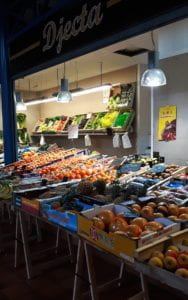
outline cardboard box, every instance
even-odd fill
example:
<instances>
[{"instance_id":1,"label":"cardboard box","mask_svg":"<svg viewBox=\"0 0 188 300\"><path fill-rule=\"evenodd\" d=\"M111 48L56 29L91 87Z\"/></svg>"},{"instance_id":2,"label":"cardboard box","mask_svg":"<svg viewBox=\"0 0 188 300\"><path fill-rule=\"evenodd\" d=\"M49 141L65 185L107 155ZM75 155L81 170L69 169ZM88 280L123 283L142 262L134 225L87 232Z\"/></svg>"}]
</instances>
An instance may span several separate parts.
<instances>
[{"instance_id":1,"label":"cardboard box","mask_svg":"<svg viewBox=\"0 0 188 300\"><path fill-rule=\"evenodd\" d=\"M108 233L93 226L92 220L91 219L102 211L108 209L112 211L116 214L121 213L119 212L124 212L126 208L120 205L109 204L101 207L96 207L82 213L78 215L78 234L92 243L111 253L112 253L129 261L134 261L135 250L163 237L168 235L179 230L180 225L170 221L170 225L166 226L159 232L155 232L149 235L143 237L139 239L132 239L127 237L123 237L114 233Z\"/></svg>"}]
</instances>

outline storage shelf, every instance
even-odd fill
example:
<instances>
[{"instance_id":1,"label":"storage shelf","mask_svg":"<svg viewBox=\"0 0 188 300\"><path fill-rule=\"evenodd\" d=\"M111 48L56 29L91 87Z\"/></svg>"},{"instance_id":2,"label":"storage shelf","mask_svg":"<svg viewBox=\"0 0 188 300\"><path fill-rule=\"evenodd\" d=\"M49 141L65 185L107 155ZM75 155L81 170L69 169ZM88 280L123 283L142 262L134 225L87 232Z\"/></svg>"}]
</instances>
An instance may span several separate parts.
<instances>
[{"instance_id":1,"label":"storage shelf","mask_svg":"<svg viewBox=\"0 0 188 300\"><path fill-rule=\"evenodd\" d=\"M92 136L106 136L110 135L105 131L107 130L102 130L104 131L94 131L96 132L90 131L83 131L79 132L78 136L86 136L84 135L88 134ZM43 133L43 136L50 137L55 137L68 136L68 132L63 132L65 133L56 133L52 134L48 133ZM118 133L122 135L127 131L121 130L115 130L115 132L112 128L112 134ZM40 137L42 133L34 133L30 136L33 137L38 137L36 136ZM129 133L130 135L130 132Z\"/></svg>"}]
</instances>

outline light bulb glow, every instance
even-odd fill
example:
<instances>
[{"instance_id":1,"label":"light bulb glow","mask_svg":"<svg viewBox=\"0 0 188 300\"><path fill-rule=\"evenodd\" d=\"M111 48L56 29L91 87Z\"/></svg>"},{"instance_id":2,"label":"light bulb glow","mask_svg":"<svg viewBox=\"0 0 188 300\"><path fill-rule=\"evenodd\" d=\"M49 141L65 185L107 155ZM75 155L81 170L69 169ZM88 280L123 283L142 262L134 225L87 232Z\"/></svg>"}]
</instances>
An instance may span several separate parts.
<instances>
[{"instance_id":1,"label":"light bulb glow","mask_svg":"<svg viewBox=\"0 0 188 300\"><path fill-rule=\"evenodd\" d=\"M57 102L64 103L70 103L68 102L72 101L72 96L70 92L66 91L60 91L58 94L57 98Z\"/></svg>"},{"instance_id":2,"label":"light bulb glow","mask_svg":"<svg viewBox=\"0 0 188 300\"><path fill-rule=\"evenodd\" d=\"M167 81L166 82L166 77L164 73L161 69L155 68L151 68L153 69L147 69L143 74L141 80L141 86L152 87L154 87L166 85Z\"/></svg>"},{"instance_id":3,"label":"light bulb glow","mask_svg":"<svg viewBox=\"0 0 188 300\"><path fill-rule=\"evenodd\" d=\"M27 109L27 108L24 102L17 102L16 105L16 110L19 111L26 111Z\"/></svg>"}]
</instances>

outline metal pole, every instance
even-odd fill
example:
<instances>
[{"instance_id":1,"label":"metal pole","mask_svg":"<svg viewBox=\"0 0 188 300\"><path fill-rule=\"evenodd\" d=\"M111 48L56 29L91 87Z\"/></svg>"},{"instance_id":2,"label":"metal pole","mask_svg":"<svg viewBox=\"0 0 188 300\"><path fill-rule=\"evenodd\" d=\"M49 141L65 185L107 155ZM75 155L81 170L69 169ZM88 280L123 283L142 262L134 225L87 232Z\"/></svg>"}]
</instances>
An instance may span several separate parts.
<instances>
[{"instance_id":1,"label":"metal pole","mask_svg":"<svg viewBox=\"0 0 188 300\"><path fill-rule=\"evenodd\" d=\"M151 89L151 155L150 153L151 158L153 158L154 142L154 127L153 129L154 125L154 91L152 86Z\"/></svg>"},{"instance_id":2,"label":"metal pole","mask_svg":"<svg viewBox=\"0 0 188 300\"><path fill-rule=\"evenodd\" d=\"M7 36L5 22L5 18L1 18L0 35L0 72L2 100L2 107L3 129L4 145L5 161L5 165L16 161L17 157L17 147L16 126L16 115L14 102L13 91L13 82L10 77L9 68L9 53L7 41Z\"/></svg>"}]
</instances>

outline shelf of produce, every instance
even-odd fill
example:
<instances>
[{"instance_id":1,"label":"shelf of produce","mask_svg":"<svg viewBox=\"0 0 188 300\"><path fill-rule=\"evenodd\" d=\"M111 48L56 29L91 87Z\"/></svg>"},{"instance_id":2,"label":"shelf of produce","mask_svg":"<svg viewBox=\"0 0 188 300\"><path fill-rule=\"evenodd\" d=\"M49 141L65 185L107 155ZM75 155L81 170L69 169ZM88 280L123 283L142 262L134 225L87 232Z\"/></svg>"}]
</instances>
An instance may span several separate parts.
<instances>
[{"instance_id":1,"label":"shelf of produce","mask_svg":"<svg viewBox=\"0 0 188 300\"><path fill-rule=\"evenodd\" d=\"M154 185L148 188L148 192L153 191L153 190L158 188L159 187L164 184L175 176L181 173L186 171L187 169L187 167L185 166L183 167L182 167L173 173L172 174L172 175L164 179L165 180L160 181Z\"/></svg>"}]
</instances>

